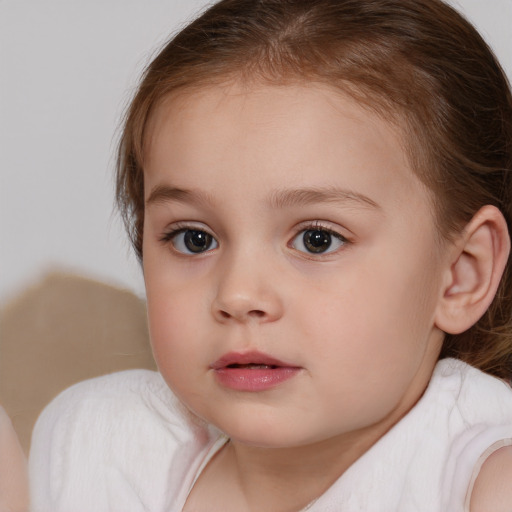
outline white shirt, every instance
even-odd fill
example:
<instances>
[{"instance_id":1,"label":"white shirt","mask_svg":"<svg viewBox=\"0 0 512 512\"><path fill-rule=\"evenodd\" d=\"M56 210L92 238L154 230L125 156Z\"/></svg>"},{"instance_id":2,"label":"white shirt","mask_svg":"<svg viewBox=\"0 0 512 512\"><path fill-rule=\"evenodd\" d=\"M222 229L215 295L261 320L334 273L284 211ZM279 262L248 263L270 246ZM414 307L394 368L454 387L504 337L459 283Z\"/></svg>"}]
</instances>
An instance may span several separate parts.
<instances>
[{"instance_id":1,"label":"white shirt","mask_svg":"<svg viewBox=\"0 0 512 512\"><path fill-rule=\"evenodd\" d=\"M130 370L82 382L63 392L45 410L35 426L30 457L32 512L181 512L195 480L209 460L226 443L226 437L192 417L174 396L158 373L145 370ZM485 458L495 450L512 442L512 391L507 384L454 359L446 359L438 363L427 390L414 408L336 481L331 488L308 508L308 512L464 512L468 510L471 487Z\"/></svg>"}]
</instances>

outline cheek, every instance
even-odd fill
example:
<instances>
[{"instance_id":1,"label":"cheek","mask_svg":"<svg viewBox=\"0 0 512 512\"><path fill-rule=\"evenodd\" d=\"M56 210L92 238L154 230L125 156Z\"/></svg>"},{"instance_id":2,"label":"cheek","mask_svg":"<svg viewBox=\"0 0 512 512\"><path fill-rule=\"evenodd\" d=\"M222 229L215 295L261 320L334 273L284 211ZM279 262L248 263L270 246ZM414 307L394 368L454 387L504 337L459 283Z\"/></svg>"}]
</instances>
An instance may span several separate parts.
<instances>
[{"instance_id":1,"label":"cheek","mask_svg":"<svg viewBox=\"0 0 512 512\"><path fill-rule=\"evenodd\" d=\"M188 300L183 294L175 295L171 292L167 293L154 295L148 292L148 318L151 342L155 350L161 351L168 350L184 350L188 347L193 347L193 341L197 337L193 335L198 323L193 320L198 318L199 312L201 308L199 301Z\"/></svg>"},{"instance_id":2,"label":"cheek","mask_svg":"<svg viewBox=\"0 0 512 512\"><path fill-rule=\"evenodd\" d=\"M148 301L148 314L150 337L154 359L161 374L168 385L183 403L190 404L195 382L199 382L202 375L201 369L206 367L208 363L204 349L197 341L202 338L195 331L197 323L193 320L198 317L195 302L183 300L179 301L167 298L162 300L157 300L152 304Z\"/></svg>"},{"instance_id":3,"label":"cheek","mask_svg":"<svg viewBox=\"0 0 512 512\"><path fill-rule=\"evenodd\" d=\"M418 259L411 255L400 258L395 254L393 258L378 257L350 266L350 272L340 273L338 278L310 296L309 311L307 304L303 304L301 313L297 315L313 352L317 354L319 363L329 365L334 373L341 370L360 379L363 373L372 381L372 375L393 374L400 365L406 369L419 363L429 342L432 329L436 298L435 273L428 268L428 262L418 265Z\"/></svg>"},{"instance_id":4,"label":"cheek","mask_svg":"<svg viewBox=\"0 0 512 512\"><path fill-rule=\"evenodd\" d=\"M199 319L204 316L205 302L196 288L189 284L182 286L174 279L167 275L165 271L157 272L149 264L145 264L145 273L149 331L154 357L161 372L168 382L184 368L190 368L195 354L199 351L198 342L201 338L199 331L201 323Z\"/></svg>"}]
</instances>

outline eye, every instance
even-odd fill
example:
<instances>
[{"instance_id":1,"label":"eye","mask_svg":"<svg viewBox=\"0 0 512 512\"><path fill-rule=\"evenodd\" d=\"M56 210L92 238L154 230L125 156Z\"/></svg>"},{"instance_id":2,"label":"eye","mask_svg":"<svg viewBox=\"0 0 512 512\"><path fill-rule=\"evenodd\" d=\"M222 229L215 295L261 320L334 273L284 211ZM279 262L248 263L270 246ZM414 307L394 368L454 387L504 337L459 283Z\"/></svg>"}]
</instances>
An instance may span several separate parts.
<instances>
[{"instance_id":1,"label":"eye","mask_svg":"<svg viewBox=\"0 0 512 512\"><path fill-rule=\"evenodd\" d=\"M170 241L175 249L180 253L189 254L197 254L212 250L218 247L218 242L208 233L206 231L194 229L181 229L165 236L165 239Z\"/></svg>"},{"instance_id":2,"label":"eye","mask_svg":"<svg viewBox=\"0 0 512 512\"><path fill-rule=\"evenodd\" d=\"M311 254L324 254L333 252L337 250L348 242L346 238L339 234L329 230L319 227L305 230L300 231L296 237L292 241L291 245L294 249Z\"/></svg>"}]
</instances>

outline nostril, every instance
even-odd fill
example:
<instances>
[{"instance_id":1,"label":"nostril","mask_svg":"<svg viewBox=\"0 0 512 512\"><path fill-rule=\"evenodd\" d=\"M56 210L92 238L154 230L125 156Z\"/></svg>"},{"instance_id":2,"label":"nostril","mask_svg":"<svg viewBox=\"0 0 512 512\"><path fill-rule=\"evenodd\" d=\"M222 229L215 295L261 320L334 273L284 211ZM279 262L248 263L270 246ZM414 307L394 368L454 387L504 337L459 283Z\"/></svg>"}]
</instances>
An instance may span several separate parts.
<instances>
[{"instance_id":1,"label":"nostril","mask_svg":"<svg viewBox=\"0 0 512 512\"><path fill-rule=\"evenodd\" d=\"M267 305L264 300L250 300L244 297L235 297L228 300L219 300L219 296L215 298L211 305L211 311L216 320L222 322L229 322L233 321L240 322L249 322L247 321L263 322L272 321L280 316L278 307L270 302Z\"/></svg>"},{"instance_id":2,"label":"nostril","mask_svg":"<svg viewBox=\"0 0 512 512\"><path fill-rule=\"evenodd\" d=\"M267 315L263 310L250 310L244 313L238 312L230 312L223 310L219 310L218 313L222 319L226 320L233 318L241 319L246 318L254 318L258 319L263 318Z\"/></svg>"}]
</instances>

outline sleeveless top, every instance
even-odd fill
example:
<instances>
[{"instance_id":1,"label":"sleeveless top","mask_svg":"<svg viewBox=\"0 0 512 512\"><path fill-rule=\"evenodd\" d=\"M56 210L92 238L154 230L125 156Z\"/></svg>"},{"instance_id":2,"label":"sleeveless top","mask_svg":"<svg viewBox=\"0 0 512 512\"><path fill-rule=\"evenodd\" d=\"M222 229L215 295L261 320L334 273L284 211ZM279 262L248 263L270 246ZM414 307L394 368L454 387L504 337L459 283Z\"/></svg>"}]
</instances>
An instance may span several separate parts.
<instances>
[{"instance_id":1,"label":"sleeveless top","mask_svg":"<svg viewBox=\"0 0 512 512\"><path fill-rule=\"evenodd\" d=\"M455 359L445 359L438 363L426 391L414 408L338 479L330 489L309 508L309 512L391 512L468 512L473 484L485 459L496 450L512 443L512 390L508 384Z\"/></svg>"},{"instance_id":2,"label":"sleeveless top","mask_svg":"<svg viewBox=\"0 0 512 512\"><path fill-rule=\"evenodd\" d=\"M213 455L225 445L227 437L193 418L177 400L158 373L145 370L129 370L79 383L62 393L43 411L34 430L29 465L31 488L32 512L180 512L196 479ZM455 359L445 359L438 363L425 393L412 410L362 456L321 496L303 510L315 512L468 512L472 486L484 461L493 451L512 443L512 390L508 384Z\"/></svg>"}]
</instances>

